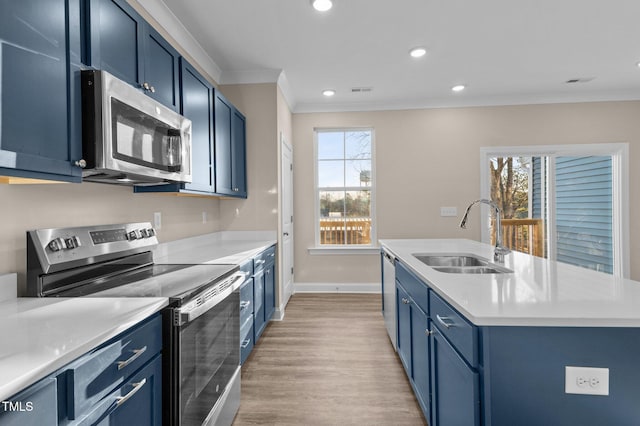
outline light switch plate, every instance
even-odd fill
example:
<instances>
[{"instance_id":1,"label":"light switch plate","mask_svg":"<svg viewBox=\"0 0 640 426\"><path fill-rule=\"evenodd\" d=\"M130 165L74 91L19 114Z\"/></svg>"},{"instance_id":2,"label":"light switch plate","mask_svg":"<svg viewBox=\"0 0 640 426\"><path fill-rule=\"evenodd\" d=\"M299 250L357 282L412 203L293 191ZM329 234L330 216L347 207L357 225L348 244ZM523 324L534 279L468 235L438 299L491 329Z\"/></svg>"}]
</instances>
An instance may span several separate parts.
<instances>
[{"instance_id":1,"label":"light switch plate","mask_svg":"<svg viewBox=\"0 0 640 426\"><path fill-rule=\"evenodd\" d=\"M457 215L457 207L441 207L440 209L440 213L441 217L456 217Z\"/></svg>"},{"instance_id":2,"label":"light switch plate","mask_svg":"<svg viewBox=\"0 0 640 426\"><path fill-rule=\"evenodd\" d=\"M609 368L578 367L570 366L565 366L565 393L574 394L609 395Z\"/></svg>"}]
</instances>

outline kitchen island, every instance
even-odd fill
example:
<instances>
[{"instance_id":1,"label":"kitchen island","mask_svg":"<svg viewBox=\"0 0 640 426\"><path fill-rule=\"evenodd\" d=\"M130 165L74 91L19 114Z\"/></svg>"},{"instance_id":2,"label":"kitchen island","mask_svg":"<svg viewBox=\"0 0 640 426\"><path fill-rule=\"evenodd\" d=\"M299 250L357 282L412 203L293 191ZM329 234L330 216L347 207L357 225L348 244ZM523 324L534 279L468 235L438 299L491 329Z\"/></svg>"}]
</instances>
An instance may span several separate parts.
<instances>
[{"instance_id":1,"label":"kitchen island","mask_svg":"<svg viewBox=\"0 0 640 426\"><path fill-rule=\"evenodd\" d=\"M640 396L640 370L636 366L640 347L640 283L520 253L508 253L502 266L513 272L494 274L464 274L440 272L420 261L414 254L468 254L492 260L494 247L469 240L381 240L381 246L396 257L395 272L398 352L426 417L432 426L452 424L485 425L561 425L594 424L637 425L640 420L640 407L636 402Z\"/></svg>"}]
</instances>

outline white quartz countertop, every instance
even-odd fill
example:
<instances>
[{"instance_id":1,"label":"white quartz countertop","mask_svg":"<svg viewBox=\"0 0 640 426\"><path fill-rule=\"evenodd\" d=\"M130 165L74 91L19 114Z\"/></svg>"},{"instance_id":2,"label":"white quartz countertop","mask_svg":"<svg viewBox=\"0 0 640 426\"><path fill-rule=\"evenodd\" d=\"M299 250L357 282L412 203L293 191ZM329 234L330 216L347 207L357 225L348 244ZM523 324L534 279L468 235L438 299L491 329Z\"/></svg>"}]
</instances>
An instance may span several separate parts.
<instances>
[{"instance_id":1,"label":"white quartz countertop","mask_svg":"<svg viewBox=\"0 0 640 426\"><path fill-rule=\"evenodd\" d=\"M473 323L477 325L518 326L573 326L596 327L640 327L640 282L614 277L610 275L517 252L513 252L505 256L504 266L514 273L496 274L460 274L439 272L417 260L412 254L464 253L475 254L492 261L493 247L476 241L457 239L380 239L381 246L391 253L418 276L428 282L432 289Z\"/></svg>"},{"instance_id":2,"label":"white quartz countertop","mask_svg":"<svg viewBox=\"0 0 640 426\"><path fill-rule=\"evenodd\" d=\"M268 231L260 232L221 232L202 235L160 244L154 251L154 262L161 264L213 264L217 263L240 264L248 260L276 243L275 232Z\"/></svg>"},{"instance_id":3,"label":"white quartz countertop","mask_svg":"<svg viewBox=\"0 0 640 426\"><path fill-rule=\"evenodd\" d=\"M18 392L45 377L53 373L65 365L160 310L168 304L168 298L154 297L156 298L14 298L0 303L0 387L0 400L7 400Z\"/></svg>"}]
</instances>

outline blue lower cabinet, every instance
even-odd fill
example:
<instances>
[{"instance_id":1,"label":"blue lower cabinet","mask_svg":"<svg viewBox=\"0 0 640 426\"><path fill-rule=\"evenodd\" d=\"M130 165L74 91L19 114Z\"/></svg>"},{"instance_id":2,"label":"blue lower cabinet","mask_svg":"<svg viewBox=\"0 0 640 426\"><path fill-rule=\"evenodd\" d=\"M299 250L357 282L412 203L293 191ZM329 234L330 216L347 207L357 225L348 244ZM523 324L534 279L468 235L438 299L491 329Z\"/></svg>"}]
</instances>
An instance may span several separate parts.
<instances>
[{"instance_id":1,"label":"blue lower cabinet","mask_svg":"<svg viewBox=\"0 0 640 426\"><path fill-rule=\"evenodd\" d=\"M73 361L40 381L0 404L0 426L108 426L117 425L162 426L162 326L160 314L149 318Z\"/></svg>"},{"instance_id":2,"label":"blue lower cabinet","mask_svg":"<svg viewBox=\"0 0 640 426\"><path fill-rule=\"evenodd\" d=\"M265 293L265 278L264 269L254 275L254 298L255 302L254 307L254 324L255 342L257 342L263 331L266 326L264 297Z\"/></svg>"},{"instance_id":3,"label":"blue lower cabinet","mask_svg":"<svg viewBox=\"0 0 640 426\"><path fill-rule=\"evenodd\" d=\"M431 328L431 365L432 387L431 424L439 426L469 426L480 425L480 407L479 374L466 364L464 360L449 343L432 323Z\"/></svg>"},{"instance_id":4,"label":"blue lower cabinet","mask_svg":"<svg viewBox=\"0 0 640 426\"><path fill-rule=\"evenodd\" d=\"M46 378L28 388L17 395L2 402L0 406L0 425L5 426L56 426L58 423L57 404L58 406L57 393L57 382L55 378Z\"/></svg>"},{"instance_id":5,"label":"blue lower cabinet","mask_svg":"<svg viewBox=\"0 0 640 426\"><path fill-rule=\"evenodd\" d=\"M396 309L397 321L397 350L408 377L411 377L411 368L412 364L411 353L411 313L409 297L405 290L396 281L396 301L397 305Z\"/></svg>"},{"instance_id":6,"label":"blue lower cabinet","mask_svg":"<svg viewBox=\"0 0 640 426\"><path fill-rule=\"evenodd\" d=\"M159 353L162 348L162 339L161 334L162 326L160 317L156 315L154 319L138 327L85 356L69 365L66 370L68 379L67 390L69 405L68 415L70 419L77 419L83 416L85 412L93 407L114 389L126 382L128 377Z\"/></svg>"},{"instance_id":7,"label":"blue lower cabinet","mask_svg":"<svg viewBox=\"0 0 640 426\"><path fill-rule=\"evenodd\" d=\"M161 357L159 354L143 368L131 377L121 386L100 401L86 417L69 424L81 426L139 425L160 426L162 422L162 366Z\"/></svg>"},{"instance_id":8,"label":"blue lower cabinet","mask_svg":"<svg viewBox=\"0 0 640 426\"><path fill-rule=\"evenodd\" d=\"M243 365L254 346L254 279L252 276L253 266L253 262L250 261L240 266L241 271L249 274L240 288L240 364Z\"/></svg>"},{"instance_id":9,"label":"blue lower cabinet","mask_svg":"<svg viewBox=\"0 0 640 426\"><path fill-rule=\"evenodd\" d=\"M430 371L429 358L430 338L429 321L426 313L415 304L411 304L411 336L412 384L419 403L427 420L430 421Z\"/></svg>"},{"instance_id":10,"label":"blue lower cabinet","mask_svg":"<svg viewBox=\"0 0 640 426\"><path fill-rule=\"evenodd\" d=\"M265 291L264 301L265 313L265 321L268 322L272 317L275 311L275 265L272 263L266 265L264 273Z\"/></svg>"},{"instance_id":11,"label":"blue lower cabinet","mask_svg":"<svg viewBox=\"0 0 640 426\"><path fill-rule=\"evenodd\" d=\"M261 252L240 267L241 271L251 275L240 288L241 304L241 364L243 364L253 348L258 342L268 323L271 319L275 311L276 280L275 275L275 258L276 246L274 245ZM251 312L253 321L249 324L246 319ZM250 311L246 306L250 303L252 307Z\"/></svg>"},{"instance_id":12,"label":"blue lower cabinet","mask_svg":"<svg viewBox=\"0 0 640 426\"><path fill-rule=\"evenodd\" d=\"M241 326L240 331L241 336L240 339L240 363L242 366L251 352L254 346L254 330L253 317L248 317Z\"/></svg>"}]
</instances>

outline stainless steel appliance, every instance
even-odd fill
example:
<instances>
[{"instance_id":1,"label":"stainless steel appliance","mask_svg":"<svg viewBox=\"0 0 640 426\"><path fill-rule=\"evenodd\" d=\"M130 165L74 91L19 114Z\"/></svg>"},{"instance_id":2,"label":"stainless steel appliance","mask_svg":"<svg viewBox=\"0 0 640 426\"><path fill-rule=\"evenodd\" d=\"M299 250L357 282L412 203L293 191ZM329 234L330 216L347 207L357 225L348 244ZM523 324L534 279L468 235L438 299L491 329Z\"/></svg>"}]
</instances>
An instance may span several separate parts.
<instances>
[{"instance_id":1,"label":"stainless steel appliance","mask_svg":"<svg viewBox=\"0 0 640 426\"><path fill-rule=\"evenodd\" d=\"M395 257L386 250L382 249L382 272L383 276L382 285L382 295L383 299L382 304L383 309L382 309L385 325L393 346L397 351L396 308L395 275Z\"/></svg>"},{"instance_id":2,"label":"stainless steel appliance","mask_svg":"<svg viewBox=\"0 0 640 426\"><path fill-rule=\"evenodd\" d=\"M180 426L203 425L230 425L238 409L240 401L239 332L239 288L246 275L235 265L165 265L153 263L152 249L158 244L155 232L149 223L136 223L60 229L42 229L27 232L27 291L30 296L55 297L169 297L170 305L163 313L163 390L164 424Z\"/></svg>"},{"instance_id":3,"label":"stainless steel appliance","mask_svg":"<svg viewBox=\"0 0 640 426\"><path fill-rule=\"evenodd\" d=\"M191 141L191 121L161 104L128 84L114 77L105 71L87 70L81 72L82 96L82 119L83 159L78 163L83 169L83 180L132 185L156 184L166 182L192 182Z\"/></svg>"}]
</instances>

